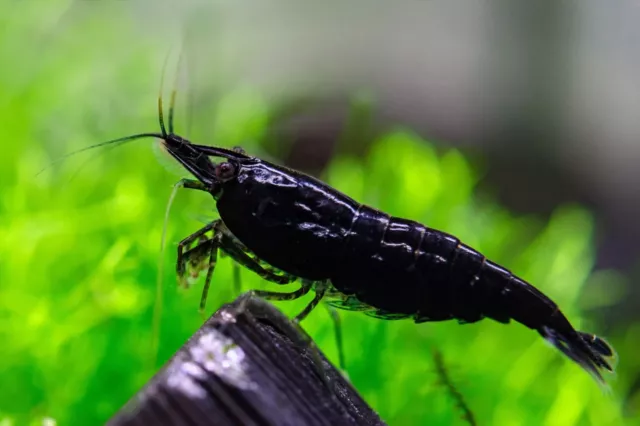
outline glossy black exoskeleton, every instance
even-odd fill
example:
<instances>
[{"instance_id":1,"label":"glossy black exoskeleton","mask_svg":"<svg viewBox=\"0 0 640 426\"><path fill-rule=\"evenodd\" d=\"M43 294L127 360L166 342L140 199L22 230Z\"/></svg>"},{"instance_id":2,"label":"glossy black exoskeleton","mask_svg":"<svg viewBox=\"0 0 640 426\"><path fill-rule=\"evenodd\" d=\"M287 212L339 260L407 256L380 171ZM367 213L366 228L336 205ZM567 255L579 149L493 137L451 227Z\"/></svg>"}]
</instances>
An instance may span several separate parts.
<instances>
[{"instance_id":1,"label":"glossy black exoskeleton","mask_svg":"<svg viewBox=\"0 0 640 426\"><path fill-rule=\"evenodd\" d=\"M268 299L291 300L315 290L313 301L295 318L300 321L322 300L337 308L362 311L373 316L386 319L411 318L417 323L455 319L463 323L476 322L486 317L504 323L514 320L534 330L601 382L603 370L613 371L609 359L614 356L613 348L596 335L576 331L554 302L534 287L449 234L427 227L415 221L394 217L358 202L315 178L294 170L248 155L242 150L192 144L174 133L170 119L168 132L164 129L161 101L159 107L161 133L146 133L117 139L123 141L146 137L159 138L168 152L197 179L182 181L185 187L208 192L215 200L220 217L181 242L179 246L177 273L182 280L192 270L207 269L207 276L201 301L203 307L219 250L266 279L283 285L299 279L302 287L292 293L255 292ZM224 159L214 164L211 157Z\"/></svg>"}]
</instances>

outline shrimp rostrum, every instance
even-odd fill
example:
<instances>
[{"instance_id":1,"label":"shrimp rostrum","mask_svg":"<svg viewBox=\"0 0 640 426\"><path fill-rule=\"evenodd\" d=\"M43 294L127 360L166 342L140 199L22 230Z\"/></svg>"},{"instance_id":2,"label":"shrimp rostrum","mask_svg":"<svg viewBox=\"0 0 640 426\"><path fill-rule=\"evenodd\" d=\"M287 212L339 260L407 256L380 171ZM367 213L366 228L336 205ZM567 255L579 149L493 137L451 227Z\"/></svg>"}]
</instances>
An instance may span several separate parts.
<instances>
[{"instance_id":1,"label":"shrimp rostrum","mask_svg":"<svg viewBox=\"0 0 640 426\"><path fill-rule=\"evenodd\" d=\"M203 296L203 304L218 248L239 263L273 282L287 284L299 279L302 288L290 293L260 292L268 298L284 300L297 298L313 290L316 297L296 319L301 319L322 300L337 308L360 311L384 319L412 319L417 323L456 319L462 323L472 323L488 318L505 324L513 320L532 329L603 384L603 372L613 371L614 350L605 340L593 334L577 331L553 301L530 284L463 243L455 237L411 220L395 217L358 202L324 183L301 172L248 155L241 150L193 144L174 133L170 121L168 134L162 121L162 108L160 104L160 133L148 133L129 137L159 137L167 151L197 179L185 181L185 186L207 192L214 198L220 218L195 234L212 231L212 235L194 249L201 250L202 244L210 249L212 259ZM178 275L185 275L186 252L181 244L178 262ZM218 164L212 158L222 159Z\"/></svg>"}]
</instances>

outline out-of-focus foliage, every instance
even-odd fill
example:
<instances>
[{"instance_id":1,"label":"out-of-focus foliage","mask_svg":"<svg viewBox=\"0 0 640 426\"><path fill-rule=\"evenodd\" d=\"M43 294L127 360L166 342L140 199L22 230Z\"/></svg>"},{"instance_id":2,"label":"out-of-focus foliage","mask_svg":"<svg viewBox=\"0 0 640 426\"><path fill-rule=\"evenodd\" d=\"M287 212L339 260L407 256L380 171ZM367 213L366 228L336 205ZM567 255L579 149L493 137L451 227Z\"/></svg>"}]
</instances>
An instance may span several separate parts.
<instances>
[{"instance_id":1,"label":"out-of-focus foliage","mask_svg":"<svg viewBox=\"0 0 640 426\"><path fill-rule=\"evenodd\" d=\"M74 43L62 43L48 61L37 61L26 53L23 59L40 65L27 76L7 67L0 75L0 112L3 140L0 168L0 425L27 424L48 416L65 425L100 424L110 417L198 327L202 319L197 311L200 286L185 292L175 291L175 243L213 216L213 202L203 193L179 192L167 226L168 247L162 272L165 287L158 363L153 364L151 324L164 213L171 186L179 177L162 167L146 142L137 142L109 151L95 151L65 161L37 176L40 169L65 152L109 138L155 129L154 108L157 70L150 72L151 61L141 50L97 78L89 56ZM632 419L624 417L619 398L629 389L631 376L640 370L636 349L640 336L640 325L607 333L622 358L611 396L605 396L587 374L543 342L536 333L516 323L507 326L488 321L462 326L452 322L415 325L410 322L386 322L347 312L343 316L348 375L366 399L390 425L461 425L460 412L438 381L432 357L434 349L441 351L451 376L481 424L512 425L631 425ZM593 276L592 220L587 212L576 206L560 207L548 223L516 216L474 193L477 176L461 154L452 150L439 154L427 143L404 129L380 137L366 158L336 158L324 176L328 182L359 200L396 215L411 218L456 235L536 285L560 304L578 328L598 333L604 327L580 308L583 285L589 279L597 279L597 297L584 296L590 307L607 302L609 275ZM259 141L270 123L267 105L254 93L245 89L225 95L211 120L219 133L217 141L228 147L244 140ZM304 322L306 328L332 360L337 358L330 321L324 310L318 309ZM229 260L220 261L208 302L210 312L233 298ZM16 59L20 39L32 33L33 28L19 26L1 38L0 61L5 65ZM247 271L242 275L244 289L266 285ZM102 101L87 108L82 104L89 91ZM278 305L290 314L300 309L304 302ZM629 410L640 403L632 398Z\"/></svg>"}]
</instances>

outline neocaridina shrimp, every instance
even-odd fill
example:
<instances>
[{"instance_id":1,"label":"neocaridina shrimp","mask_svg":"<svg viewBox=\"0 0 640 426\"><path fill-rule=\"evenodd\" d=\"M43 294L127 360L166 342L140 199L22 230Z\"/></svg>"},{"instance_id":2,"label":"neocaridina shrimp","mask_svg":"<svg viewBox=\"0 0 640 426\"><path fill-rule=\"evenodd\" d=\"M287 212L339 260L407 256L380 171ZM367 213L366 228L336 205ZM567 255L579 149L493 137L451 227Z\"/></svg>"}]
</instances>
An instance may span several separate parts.
<instances>
[{"instance_id":1,"label":"neocaridina shrimp","mask_svg":"<svg viewBox=\"0 0 640 426\"><path fill-rule=\"evenodd\" d=\"M249 155L242 150L194 144L174 133L171 112L167 130L164 123L161 97L159 103L160 132L142 133L106 142L119 143L142 138L159 138L168 153L196 178L181 180L181 186L206 192L213 196L220 217L179 243L177 273L182 280L189 271L189 265L203 264L208 271L200 304L203 309L219 250L267 280L283 285L300 280L300 289L287 293L255 291L256 295L272 300L294 300L313 290L316 296L294 320L300 321L322 300L337 308L362 311L372 316L384 319L411 319L417 323L457 319L460 323L474 323L486 317L505 324L513 320L537 332L555 347L604 384L602 371L612 371L613 347L596 335L575 330L556 303L533 286L451 235L411 220L391 216L372 207L362 204L315 178L295 170ZM210 158L221 158L217 164Z\"/></svg>"}]
</instances>

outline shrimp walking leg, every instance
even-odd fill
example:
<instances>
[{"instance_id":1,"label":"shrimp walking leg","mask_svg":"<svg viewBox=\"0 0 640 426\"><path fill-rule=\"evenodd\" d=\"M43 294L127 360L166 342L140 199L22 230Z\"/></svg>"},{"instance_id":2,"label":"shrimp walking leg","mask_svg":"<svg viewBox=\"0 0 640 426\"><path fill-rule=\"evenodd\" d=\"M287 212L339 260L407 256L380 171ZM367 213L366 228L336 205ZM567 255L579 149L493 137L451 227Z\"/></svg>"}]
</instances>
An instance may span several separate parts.
<instances>
[{"instance_id":1,"label":"shrimp walking leg","mask_svg":"<svg viewBox=\"0 0 640 426\"><path fill-rule=\"evenodd\" d=\"M309 313L317 306L324 296L327 290L326 285L323 281L322 283L318 283L315 287L315 294L312 300L299 314L294 317L294 322L298 323L308 316ZM314 283L311 281L303 280L303 287L312 288Z\"/></svg>"}]
</instances>

